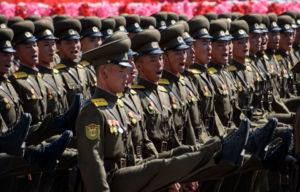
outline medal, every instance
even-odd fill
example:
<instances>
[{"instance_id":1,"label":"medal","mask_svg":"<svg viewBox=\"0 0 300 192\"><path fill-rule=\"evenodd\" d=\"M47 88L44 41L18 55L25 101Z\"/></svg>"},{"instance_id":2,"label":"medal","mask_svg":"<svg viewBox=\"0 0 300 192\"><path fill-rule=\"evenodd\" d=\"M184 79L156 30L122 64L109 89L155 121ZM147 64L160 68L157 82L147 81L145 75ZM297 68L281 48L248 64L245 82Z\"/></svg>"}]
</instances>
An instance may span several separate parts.
<instances>
[{"instance_id":1,"label":"medal","mask_svg":"<svg viewBox=\"0 0 300 192\"><path fill-rule=\"evenodd\" d=\"M116 136L117 132L117 127L116 124L117 126L117 121L115 120L113 120L113 132Z\"/></svg>"},{"instance_id":2,"label":"medal","mask_svg":"<svg viewBox=\"0 0 300 192\"><path fill-rule=\"evenodd\" d=\"M11 106L10 105L8 102L8 100L9 99L5 98L3 99L6 104L6 109L10 109Z\"/></svg>"},{"instance_id":3,"label":"medal","mask_svg":"<svg viewBox=\"0 0 300 192\"><path fill-rule=\"evenodd\" d=\"M124 131L120 126L120 125L119 121L116 121L116 125L117 123L119 133L123 134L124 132ZM115 134L117 134L117 128L115 131Z\"/></svg>"},{"instance_id":4,"label":"medal","mask_svg":"<svg viewBox=\"0 0 300 192\"><path fill-rule=\"evenodd\" d=\"M111 134L113 134L112 120L107 120L107 121L109 125Z\"/></svg>"},{"instance_id":5,"label":"medal","mask_svg":"<svg viewBox=\"0 0 300 192\"><path fill-rule=\"evenodd\" d=\"M133 118L132 121L133 124L135 125L137 123L136 119Z\"/></svg>"},{"instance_id":6,"label":"medal","mask_svg":"<svg viewBox=\"0 0 300 192\"><path fill-rule=\"evenodd\" d=\"M258 73L256 71L257 81L261 81L260 80Z\"/></svg>"},{"instance_id":7,"label":"medal","mask_svg":"<svg viewBox=\"0 0 300 192\"><path fill-rule=\"evenodd\" d=\"M242 89L241 82L238 82L239 88L238 90L241 92L242 92Z\"/></svg>"},{"instance_id":8,"label":"medal","mask_svg":"<svg viewBox=\"0 0 300 192\"><path fill-rule=\"evenodd\" d=\"M34 95L33 94L31 98L34 100L36 99L36 96Z\"/></svg>"},{"instance_id":9,"label":"medal","mask_svg":"<svg viewBox=\"0 0 300 192\"><path fill-rule=\"evenodd\" d=\"M177 105L175 104L172 105L173 109L177 110L175 109L177 109Z\"/></svg>"},{"instance_id":10,"label":"medal","mask_svg":"<svg viewBox=\"0 0 300 192\"><path fill-rule=\"evenodd\" d=\"M188 98L188 94L186 97L187 101L189 97Z\"/></svg>"},{"instance_id":11,"label":"medal","mask_svg":"<svg viewBox=\"0 0 300 192\"><path fill-rule=\"evenodd\" d=\"M133 112L131 110L128 114L128 116L132 118L133 116Z\"/></svg>"},{"instance_id":12,"label":"medal","mask_svg":"<svg viewBox=\"0 0 300 192\"><path fill-rule=\"evenodd\" d=\"M227 93L225 89L226 89L226 85L222 85L223 93L223 95L227 95Z\"/></svg>"},{"instance_id":13,"label":"medal","mask_svg":"<svg viewBox=\"0 0 300 192\"><path fill-rule=\"evenodd\" d=\"M173 103L176 103L176 99L177 98L173 97L171 99Z\"/></svg>"},{"instance_id":14,"label":"medal","mask_svg":"<svg viewBox=\"0 0 300 192\"><path fill-rule=\"evenodd\" d=\"M208 96L208 87L206 86L204 86L205 92L204 94L207 98Z\"/></svg>"},{"instance_id":15,"label":"medal","mask_svg":"<svg viewBox=\"0 0 300 192\"><path fill-rule=\"evenodd\" d=\"M51 96L50 94L48 97L48 100L52 100L53 98L52 94Z\"/></svg>"},{"instance_id":16,"label":"medal","mask_svg":"<svg viewBox=\"0 0 300 192\"><path fill-rule=\"evenodd\" d=\"M193 98L192 97L192 101L195 102L195 99Z\"/></svg>"}]
</instances>

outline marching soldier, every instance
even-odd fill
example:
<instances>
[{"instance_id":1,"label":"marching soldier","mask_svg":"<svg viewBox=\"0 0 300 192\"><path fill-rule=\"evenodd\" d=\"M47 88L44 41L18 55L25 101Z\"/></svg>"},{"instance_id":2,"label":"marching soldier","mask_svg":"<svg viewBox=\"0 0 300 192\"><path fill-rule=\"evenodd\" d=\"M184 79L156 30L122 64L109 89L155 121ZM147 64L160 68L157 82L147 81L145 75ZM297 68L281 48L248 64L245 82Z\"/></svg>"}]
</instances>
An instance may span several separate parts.
<instances>
[{"instance_id":1,"label":"marching soldier","mask_svg":"<svg viewBox=\"0 0 300 192\"><path fill-rule=\"evenodd\" d=\"M113 31L116 25L116 21L115 20L111 18L109 18L101 20L102 25L101 29L100 33L101 31L102 37L102 41L106 41L104 40L109 37L113 34Z\"/></svg>"},{"instance_id":2,"label":"marching soldier","mask_svg":"<svg viewBox=\"0 0 300 192\"><path fill-rule=\"evenodd\" d=\"M155 29L156 27L156 23L157 23L155 18L152 16L141 16L140 19L140 27L145 30L146 29Z\"/></svg>"},{"instance_id":3,"label":"marching soldier","mask_svg":"<svg viewBox=\"0 0 300 192\"><path fill-rule=\"evenodd\" d=\"M166 24L167 16L168 18L167 12L161 11L163 12L158 12L151 15L153 17L156 19L156 29L159 30L159 31L167 28Z\"/></svg>"},{"instance_id":4,"label":"marching soldier","mask_svg":"<svg viewBox=\"0 0 300 192\"><path fill-rule=\"evenodd\" d=\"M139 32L143 30L140 26L140 19L139 15L135 14L130 14L132 15L125 16L126 22L126 31L129 33L128 36L130 39Z\"/></svg>"}]
</instances>

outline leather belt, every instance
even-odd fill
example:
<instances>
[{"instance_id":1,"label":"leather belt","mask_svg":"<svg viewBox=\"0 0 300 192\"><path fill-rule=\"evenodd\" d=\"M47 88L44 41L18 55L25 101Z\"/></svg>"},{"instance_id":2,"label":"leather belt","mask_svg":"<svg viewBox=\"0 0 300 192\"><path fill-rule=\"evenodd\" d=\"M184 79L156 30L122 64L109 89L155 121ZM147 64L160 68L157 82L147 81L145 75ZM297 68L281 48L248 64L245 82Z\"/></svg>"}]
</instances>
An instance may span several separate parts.
<instances>
[{"instance_id":1,"label":"leather belt","mask_svg":"<svg viewBox=\"0 0 300 192\"><path fill-rule=\"evenodd\" d=\"M166 141L159 141L161 142L157 141L159 142L153 141L153 143L158 152L164 152L168 150L168 142Z\"/></svg>"},{"instance_id":2,"label":"leather belt","mask_svg":"<svg viewBox=\"0 0 300 192\"><path fill-rule=\"evenodd\" d=\"M124 158L119 158L121 159L113 160L104 160L104 165L105 169L107 172L115 168L115 165L117 165L119 169L123 168L127 166L127 160Z\"/></svg>"}]
</instances>

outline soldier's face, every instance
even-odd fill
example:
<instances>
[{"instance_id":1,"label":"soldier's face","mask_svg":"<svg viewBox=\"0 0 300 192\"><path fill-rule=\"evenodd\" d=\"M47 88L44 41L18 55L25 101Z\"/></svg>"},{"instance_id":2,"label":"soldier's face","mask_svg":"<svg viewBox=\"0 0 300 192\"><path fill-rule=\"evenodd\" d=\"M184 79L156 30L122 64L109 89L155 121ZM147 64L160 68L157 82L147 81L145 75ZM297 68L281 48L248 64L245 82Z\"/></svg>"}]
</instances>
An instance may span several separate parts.
<instances>
[{"instance_id":1,"label":"soldier's face","mask_svg":"<svg viewBox=\"0 0 300 192\"><path fill-rule=\"evenodd\" d=\"M237 60L239 60L239 58L245 59L244 58L248 56L249 56L249 38L241 38L243 39L238 39L233 41L233 58Z\"/></svg>"},{"instance_id":2,"label":"soldier's face","mask_svg":"<svg viewBox=\"0 0 300 192\"><path fill-rule=\"evenodd\" d=\"M131 39L138 33L129 32L128 35L129 38Z\"/></svg>"},{"instance_id":3,"label":"soldier's face","mask_svg":"<svg viewBox=\"0 0 300 192\"><path fill-rule=\"evenodd\" d=\"M211 60L219 64L224 65L228 63L229 55L229 41L216 41L212 43L212 58Z\"/></svg>"},{"instance_id":4,"label":"soldier's face","mask_svg":"<svg viewBox=\"0 0 300 192\"><path fill-rule=\"evenodd\" d=\"M30 43L26 43L20 44L17 46L15 55L19 58L20 62L31 67L34 67L37 63L38 65L38 47L36 42L28 42Z\"/></svg>"},{"instance_id":5,"label":"soldier's face","mask_svg":"<svg viewBox=\"0 0 300 192\"><path fill-rule=\"evenodd\" d=\"M104 72L103 76L106 84L109 90L108 91L114 94L123 92L127 83L128 76L127 73L127 67L122 66L117 64L112 64L110 67L108 64L108 66L100 70L105 70L101 72Z\"/></svg>"},{"instance_id":6,"label":"soldier's face","mask_svg":"<svg viewBox=\"0 0 300 192\"><path fill-rule=\"evenodd\" d=\"M11 64L13 60L13 54L11 53L4 52L0 51L0 74L3 76L9 73L10 71Z\"/></svg>"},{"instance_id":7,"label":"soldier's face","mask_svg":"<svg viewBox=\"0 0 300 192\"><path fill-rule=\"evenodd\" d=\"M193 64L195 60L195 51L194 47L193 42L188 42L190 43L186 43L189 47L190 48L186 49L187 56L186 61L186 68L190 68L188 67Z\"/></svg>"},{"instance_id":8,"label":"soldier's face","mask_svg":"<svg viewBox=\"0 0 300 192\"><path fill-rule=\"evenodd\" d=\"M267 33L262 33L261 36L261 43L260 50L261 52L267 49L268 37Z\"/></svg>"},{"instance_id":9,"label":"soldier's face","mask_svg":"<svg viewBox=\"0 0 300 192\"><path fill-rule=\"evenodd\" d=\"M81 44L82 52L84 53L95 48L99 47L102 43L101 37L85 37L81 40Z\"/></svg>"},{"instance_id":10,"label":"soldier's face","mask_svg":"<svg viewBox=\"0 0 300 192\"><path fill-rule=\"evenodd\" d=\"M59 41L61 42L57 44L57 47L61 54L61 56L65 58L73 61L77 61L77 59L80 53L81 46L79 40L75 39L76 40L65 40Z\"/></svg>"},{"instance_id":11,"label":"soldier's face","mask_svg":"<svg viewBox=\"0 0 300 192\"><path fill-rule=\"evenodd\" d=\"M292 49L293 37L293 33L280 33L280 38L279 45L280 49L284 50L285 51L290 51Z\"/></svg>"},{"instance_id":12,"label":"soldier's face","mask_svg":"<svg viewBox=\"0 0 300 192\"><path fill-rule=\"evenodd\" d=\"M186 56L187 58L186 50L184 49L180 50L170 50L166 52L163 54L164 68L165 68L171 72L176 75L183 72L185 68Z\"/></svg>"},{"instance_id":13,"label":"soldier's face","mask_svg":"<svg viewBox=\"0 0 300 192\"><path fill-rule=\"evenodd\" d=\"M280 37L280 33L276 31L272 32L268 32L268 42L267 47L272 50L276 50L279 49L279 43Z\"/></svg>"},{"instance_id":14,"label":"soldier's face","mask_svg":"<svg viewBox=\"0 0 300 192\"><path fill-rule=\"evenodd\" d=\"M39 40L37 43L39 50L39 63L43 63L48 64L54 61L55 57L56 45L55 40Z\"/></svg>"},{"instance_id":15,"label":"soldier's face","mask_svg":"<svg viewBox=\"0 0 300 192\"><path fill-rule=\"evenodd\" d=\"M129 63L133 66L131 67L127 67L128 80L127 78L127 80L128 84L133 83L136 76L135 72L136 68L133 58L133 56L128 56L128 59Z\"/></svg>"},{"instance_id":16,"label":"soldier's face","mask_svg":"<svg viewBox=\"0 0 300 192\"><path fill-rule=\"evenodd\" d=\"M261 34L255 33L249 33L250 47L250 52L251 54L255 54L260 51L261 43Z\"/></svg>"},{"instance_id":17,"label":"soldier's face","mask_svg":"<svg viewBox=\"0 0 300 192\"><path fill-rule=\"evenodd\" d=\"M209 39L197 39L195 43L194 41L195 55L195 62L196 62L200 64L208 64L211 59L211 50L212 52L211 40Z\"/></svg>"},{"instance_id":18,"label":"soldier's face","mask_svg":"<svg viewBox=\"0 0 300 192\"><path fill-rule=\"evenodd\" d=\"M153 55L145 55L143 56L139 59L135 63L141 77L150 81L154 83L157 83L158 81L162 76L163 67L164 67L162 55L160 54L155 54Z\"/></svg>"},{"instance_id":19,"label":"soldier's face","mask_svg":"<svg viewBox=\"0 0 300 192\"><path fill-rule=\"evenodd\" d=\"M300 45L300 27L295 30L297 31L296 36L294 42L296 45Z\"/></svg>"}]
</instances>

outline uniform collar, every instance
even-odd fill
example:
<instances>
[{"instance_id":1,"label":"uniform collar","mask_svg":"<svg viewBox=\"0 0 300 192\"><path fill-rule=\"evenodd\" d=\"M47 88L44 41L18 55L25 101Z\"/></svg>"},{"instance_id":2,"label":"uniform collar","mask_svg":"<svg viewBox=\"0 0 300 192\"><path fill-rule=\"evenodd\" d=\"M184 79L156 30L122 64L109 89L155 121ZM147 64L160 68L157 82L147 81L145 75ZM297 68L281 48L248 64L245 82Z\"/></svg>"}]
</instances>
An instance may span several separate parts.
<instances>
[{"instance_id":1,"label":"uniform collar","mask_svg":"<svg viewBox=\"0 0 300 192\"><path fill-rule=\"evenodd\" d=\"M188 70L184 69L183 73L181 73L182 75L186 77L190 77L192 73Z\"/></svg>"},{"instance_id":2,"label":"uniform collar","mask_svg":"<svg viewBox=\"0 0 300 192\"><path fill-rule=\"evenodd\" d=\"M59 63L66 65L70 67L74 67L77 66L78 62L75 62L65 58L61 57L61 62Z\"/></svg>"},{"instance_id":3,"label":"uniform collar","mask_svg":"<svg viewBox=\"0 0 300 192\"><path fill-rule=\"evenodd\" d=\"M156 84L152 82L141 77L139 77L138 84L139 85L145 86L145 87L150 89L157 90L158 84Z\"/></svg>"},{"instance_id":4,"label":"uniform collar","mask_svg":"<svg viewBox=\"0 0 300 192\"><path fill-rule=\"evenodd\" d=\"M207 71L207 67L208 66L197 63L194 63L194 64L190 66L190 69L197 69L204 73L208 72Z\"/></svg>"},{"instance_id":5,"label":"uniform collar","mask_svg":"<svg viewBox=\"0 0 300 192\"><path fill-rule=\"evenodd\" d=\"M36 66L39 70L40 73L45 74L52 74L53 76L53 69L40 65L36 65Z\"/></svg>"},{"instance_id":6,"label":"uniform collar","mask_svg":"<svg viewBox=\"0 0 300 192\"><path fill-rule=\"evenodd\" d=\"M95 90L94 96L92 97L97 98L105 98L103 99L107 100L114 102L117 102L118 98L118 96L111 93L97 86Z\"/></svg>"},{"instance_id":7,"label":"uniform collar","mask_svg":"<svg viewBox=\"0 0 300 192\"><path fill-rule=\"evenodd\" d=\"M249 56L249 57L251 60L255 60L256 62L256 57L257 59L256 55L254 55L250 53Z\"/></svg>"},{"instance_id":8,"label":"uniform collar","mask_svg":"<svg viewBox=\"0 0 300 192\"><path fill-rule=\"evenodd\" d=\"M219 71L225 69L226 65L227 64L223 65L219 64L215 62L211 62L209 63L208 64L208 68L213 67Z\"/></svg>"},{"instance_id":9,"label":"uniform collar","mask_svg":"<svg viewBox=\"0 0 300 192\"><path fill-rule=\"evenodd\" d=\"M23 71L28 74L35 75L37 75L39 72L38 68L35 67L34 69L28 66L21 63L20 64L19 71Z\"/></svg>"},{"instance_id":10,"label":"uniform collar","mask_svg":"<svg viewBox=\"0 0 300 192\"><path fill-rule=\"evenodd\" d=\"M246 69L246 65L245 65L234 59L232 59L231 65L234 65L237 69L244 70Z\"/></svg>"},{"instance_id":11,"label":"uniform collar","mask_svg":"<svg viewBox=\"0 0 300 192\"><path fill-rule=\"evenodd\" d=\"M163 69L162 79L163 78L167 78L165 79L171 80L175 82L178 82L180 80L180 76L177 76L169 71L165 69Z\"/></svg>"},{"instance_id":12,"label":"uniform collar","mask_svg":"<svg viewBox=\"0 0 300 192\"><path fill-rule=\"evenodd\" d=\"M298 51L299 49L300 51L300 45L293 44L293 49Z\"/></svg>"},{"instance_id":13,"label":"uniform collar","mask_svg":"<svg viewBox=\"0 0 300 192\"><path fill-rule=\"evenodd\" d=\"M288 55L286 52L281 49L279 49L278 48L277 53L284 57L287 57Z\"/></svg>"},{"instance_id":14,"label":"uniform collar","mask_svg":"<svg viewBox=\"0 0 300 192\"><path fill-rule=\"evenodd\" d=\"M124 92L122 93L126 94L130 93L131 88L126 86Z\"/></svg>"},{"instance_id":15,"label":"uniform collar","mask_svg":"<svg viewBox=\"0 0 300 192\"><path fill-rule=\"evenodd\" d=\"M0 82L6 82L7 80L8 79L4 76L0 75Z\"/></svg>"},{"instance_id":16,"label":"uniform collar","mask_svg":"<svg viewBox=\"0 0 300 192\"><path fill-rule=\"evenodd\" d=\"M257 55L257 57L263 57L264 56L264 52L259 52L255 55Z\"/></svg>"},{"instance_id":17,"label":"uniform collar","mask_svg":"<svg viewBox=\"0 0 300 192\"><path fill-rule=\"evenodd\" d=\"M266 54L273 55L275 54L275 50L270 50L272 49L267 48L266 52L265 50Z\"/></svg>"}]
</instances>

